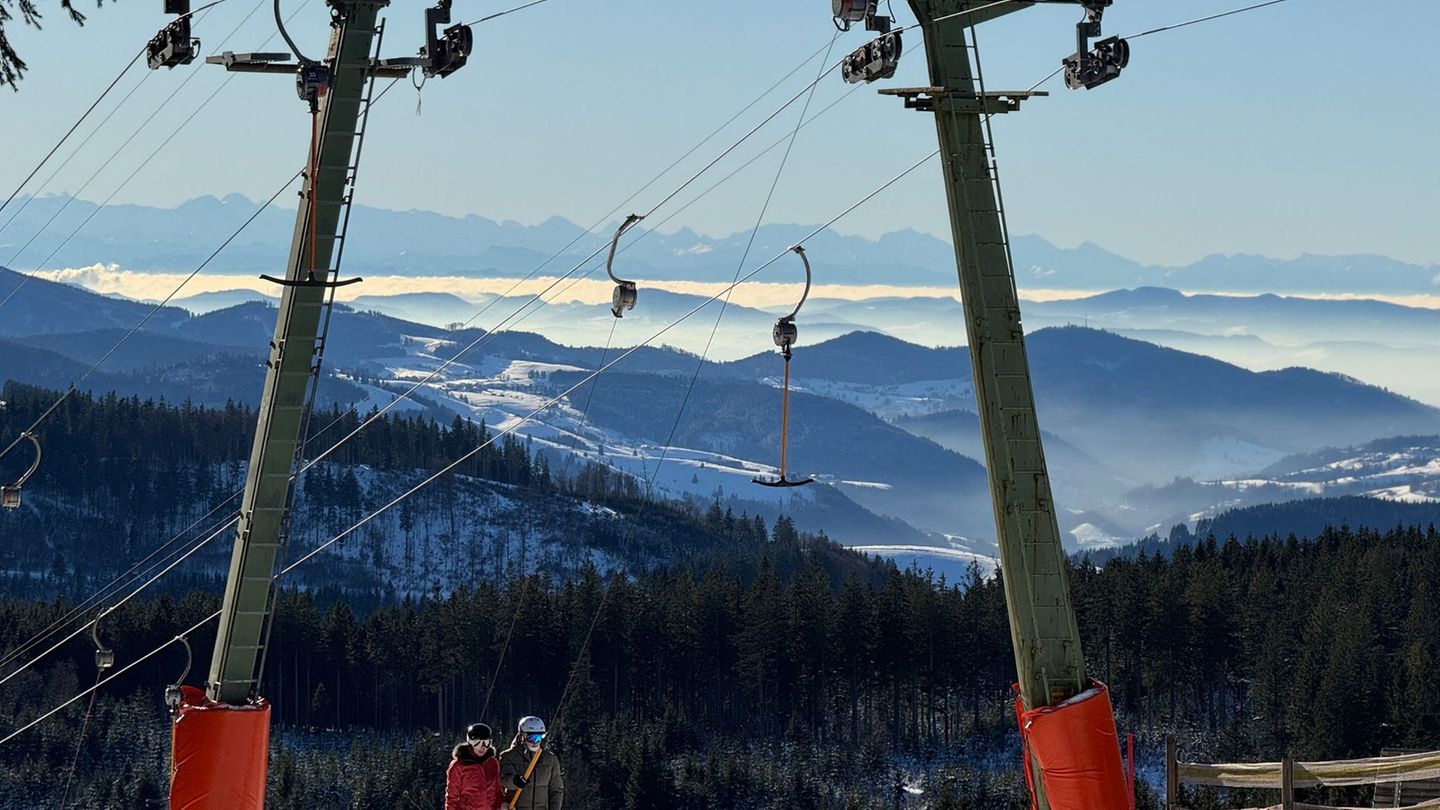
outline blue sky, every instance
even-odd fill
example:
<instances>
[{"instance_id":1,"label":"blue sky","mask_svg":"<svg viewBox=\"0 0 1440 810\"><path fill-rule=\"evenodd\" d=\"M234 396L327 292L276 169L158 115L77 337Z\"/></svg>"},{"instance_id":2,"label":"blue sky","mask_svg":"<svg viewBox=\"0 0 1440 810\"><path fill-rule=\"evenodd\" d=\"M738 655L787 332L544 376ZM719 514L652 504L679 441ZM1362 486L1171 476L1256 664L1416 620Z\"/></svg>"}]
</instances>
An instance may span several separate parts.
<instances>
[{"instance_id":1,"label":"blue sky","mask_svg":"<svg viewBox=\"0 0 1440 810\"><path fill-rule=\"evenodd\" d=\"M1140 261L1178 265L1212 253L1379 253L1419 263L1440 263L1440 155L1440 91L1430 75L1440 8L1435 0L1290 0L1275 7L1135 42L1131 66L1120 80L1088 94L1050 83L1051 95L996 123L1011 228L1069 246L1088 240ZM720 3L553 1L476 27L477 53L466 70L417 92L404 81L376 108L357 195L365 204L535 222L557 214L588 225L833 36L826 2ZM239 74L115 200L168 206L201 194L266 196L302 162L309 124L287 78ZM0 93L7 161L0 165L0 189L10 190L162 22L158 0L125 0L94 11L83 30L61 20L55 2L43 33L11 24L11 35L32 69L18 94ZM863 87L801 133L765 221L819 223L935 147L932 122L873 91ZM198 65L146 77L129 102L46 191L72 191L193 71L195 77L82 196L101 200L229 75L218 67ZM980 40L990 88L1025 88L1051 71L1073 45L1074 8L1042 6L983 27ZM930 164L836 226L839 231L871 236L906 228L944 235L949 229L937 164ZM777 167L779 149L668 225L720 235L751 227ZM1119 0L1106 17L1107 34L1125 34L1242 5L1238 0ZM816 75L819 58L633 205L645 209ZM422 2L396 0L389 11L388 54L407 54L419 45ZM229 0L198 23L203 53L217 52L226 33L256 7L254 0ZM326 25L320 0L309 0L291 28L308 52L322 51ZM255 50L274 29L266 0L224 49ZM912 36L892 87L926 84L920 41ZM738 151L739 161L785 135L798 116L797 104ZM812 113L851 89L833 74L819 84ZM458 16L471 20L512 4L456 0ZM830 61L864 41L858 30L838 39ZM111 97L117 100L147 74L137 68ZM902 22L913 22L907 6L894 4Z\"/></svg>"}]
</instances>

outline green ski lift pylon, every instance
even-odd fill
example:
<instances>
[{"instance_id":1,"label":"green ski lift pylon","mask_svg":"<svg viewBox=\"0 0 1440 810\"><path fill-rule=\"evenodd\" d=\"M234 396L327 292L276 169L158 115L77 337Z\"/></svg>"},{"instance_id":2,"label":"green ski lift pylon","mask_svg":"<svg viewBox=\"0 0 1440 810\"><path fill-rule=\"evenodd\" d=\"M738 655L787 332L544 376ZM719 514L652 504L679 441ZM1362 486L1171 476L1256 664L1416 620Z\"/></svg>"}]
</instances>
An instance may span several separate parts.
<instances>
[{"instance_id":1,"label":"green ski lift pylon","mask_svg":"<svg viewBox=\"0 0 1440 810\"><path fill-rule=\"evenodd\" d=\"M288 62L289 53L223 54L206 59L231 71L275 74L295 77L302 98L314 104L311 150L285 274L280 278L281 296L234 545L214 653L206 685L209 698L236 707L257 695L273 602L276 558L284 542L293 494L293 475L303 441L302 430L310 405L308 395L323 349L322 320L337 278L347 232L356 170L373 94L374 78L404 78L413 67L379 61L374 54L383 35L377 16L390 0L330 0L330 40L322 61Z\"/></svg>"},{"instance_id":2,"label":"green ski lift pylon","mask_svg":"<svg viewBox=\"0 0 1440 810\"><path fill-rule=\"evenodd\" d=\"M784 488L803 486L814 482L814 478L792 479L787 476L788 415L788 403L790 388L790 364L792 357L792 348L798 338L798 329L795 320L808 297L812 281L812 272L804 246L798 244L789 248L801 258L805 272L805 287L799 302L791 313L778 319L772 330L772 340L780 348L784 361L784 376L782 388L782 402L779 475L777 479L770 480L757 477L752 479L753 483L767 487Z\"/></svg>"},{"instance_id":3,"label":"green ski lift pylon","mask_svg":"<svg viewBox=\"0 0 1440 810\"><path fill-rule=\"evenodd\" d=\"M637 302L638 292L635 282L618 278L613 271L613 263L620 238L629 229L644 219L644 215L630 214L617 229L611 242L606 262L607 273L616 286L612 294L612 315L616 318L622 318L624 311L633 310Z\"/></svg>"},{"instance_id":4,"label":"green ski lift pylon","mask_svg":"<svg viewBox=\"0 0 1440 810\"><path fill-rule=\"evenodd\" d=\"M38 470L42 460L42 448L38 438L34 433L28 431L21 434L19 441L29 441L34 449L34 459L29 467L14 483L0 486L0 506L7 510L18 510L22 504L22 490L25 483L29 481Z\"/></svg>"},{"instance_id":5,"label":"green ski lift pylon","mask_svg":"<svg viewBox=\"0 0 1440 810\"><path fill-rule=\"evenodd\" d=\"M1098 17L1111 0L1044 0L1004 3L969 0L907 0L925 34L924 41L932 87L880 91L903 98L906 107L933 114L936 123L983 442L994 513L1021 703L1025 710L1057 705L1079 694L1089 685L1035 406L990 125L991 116L1017 110L1023 101L1044 92L987 92L974 38L977 25L1041 3L1081 6L1088 16L1080 31L1082 49L1090 34L1098 34ZM1038 808L1050 808L1036 762L1031 758ZM1076 54L1076 65L1091 64Z\"/></svg>"}]
</instances>

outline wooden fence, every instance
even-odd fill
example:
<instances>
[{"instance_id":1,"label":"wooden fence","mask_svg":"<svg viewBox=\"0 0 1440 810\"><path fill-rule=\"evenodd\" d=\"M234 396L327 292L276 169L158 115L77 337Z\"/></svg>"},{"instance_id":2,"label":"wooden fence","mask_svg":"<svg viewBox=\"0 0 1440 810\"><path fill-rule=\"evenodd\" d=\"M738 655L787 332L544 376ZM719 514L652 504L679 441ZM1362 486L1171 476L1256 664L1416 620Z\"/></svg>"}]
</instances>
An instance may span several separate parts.
<instances>
[{"instance_id":1,"label":"wooden fence","mask_svg":"<svg viewBox=\"0 0 1440 810\"><path fill-rule=\"evenodd\" d=\"M1366 759L1299 762L1287 757L1278 762L1205 764L1179 761L1174 737L1166 737L1166 806L1172 810L1183 810L1179 804L1180 788L1185 785L1277 790L1281 795L1281 803L1267 808L1253 808L1249 810L1362 810L1355 808L1335 808L1296 802L1296 789L1365 785L1376 785L1373 808L1397 808L1401 810L1440 809L1440 751L1409 751L1386 749L1381 756Z\"/></svg>"}]
</instances>

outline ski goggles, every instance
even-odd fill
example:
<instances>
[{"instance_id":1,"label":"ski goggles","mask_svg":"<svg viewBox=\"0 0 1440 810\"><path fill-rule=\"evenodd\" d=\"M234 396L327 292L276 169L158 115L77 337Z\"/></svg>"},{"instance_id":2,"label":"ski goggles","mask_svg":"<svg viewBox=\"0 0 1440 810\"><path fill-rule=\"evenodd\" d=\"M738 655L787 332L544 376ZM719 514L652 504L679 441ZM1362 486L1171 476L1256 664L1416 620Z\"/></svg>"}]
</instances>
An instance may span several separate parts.
<instances>
[{"instance_id":1,"label":"ski goggles","mask_svg":"<svg viewBox=\"0 0 1440 810\"><path fill-rule=\"evenodd\" d=\"M523 736L525 741L532 744L538 744L542 742L547 734L543 733L530 733Z\"/></svg>"},{"instance_id":2,"label":"ski goggles","mask_svg":"<svg viewBox=\"0 0 1440 810\"><path fill-rule=\"evenodd\" d=\"M489 738L467 738L467 743L473 747L479 747L481 746L488 747L492 744L492 740Z\"/></svg>"}]
</instances>

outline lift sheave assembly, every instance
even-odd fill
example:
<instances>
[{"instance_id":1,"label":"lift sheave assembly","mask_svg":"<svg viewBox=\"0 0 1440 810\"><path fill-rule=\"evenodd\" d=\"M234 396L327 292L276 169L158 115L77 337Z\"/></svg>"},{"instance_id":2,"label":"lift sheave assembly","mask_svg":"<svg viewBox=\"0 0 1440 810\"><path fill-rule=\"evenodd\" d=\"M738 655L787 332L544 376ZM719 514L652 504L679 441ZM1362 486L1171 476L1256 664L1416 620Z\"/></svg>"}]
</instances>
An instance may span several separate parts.
<instances>
[{"instance_id":1,"label":"lift sheave assembly","mask_svg":"<svg viewBox=\"0 0 1440 810\"><path fill-rule=\"evenodd\" d=\"M892 30L894 19L877 13L878 0L832 0L832 12L835 25L842 32L849 31L853 23L864 22L867 31L877 32L877 36L844 58L841 63L842 76L847 83L871 82L892 77L895 73L903 49L902 30Z\"/></svg>"},{"instance_id":2,"label":"lift sheave assembly","mask_svg":"<svg viewBox=\"0 0 1440 810\"><path fill-rule=\"evenodd\" d=\"M170 68L191 63L199 51L200 41L191 37L191 17L190 0L165 0L164 13L180 15L155 35L147 45L146 53L148 67L155 70L161 67Z\"/></svg>"}]
</instances>

